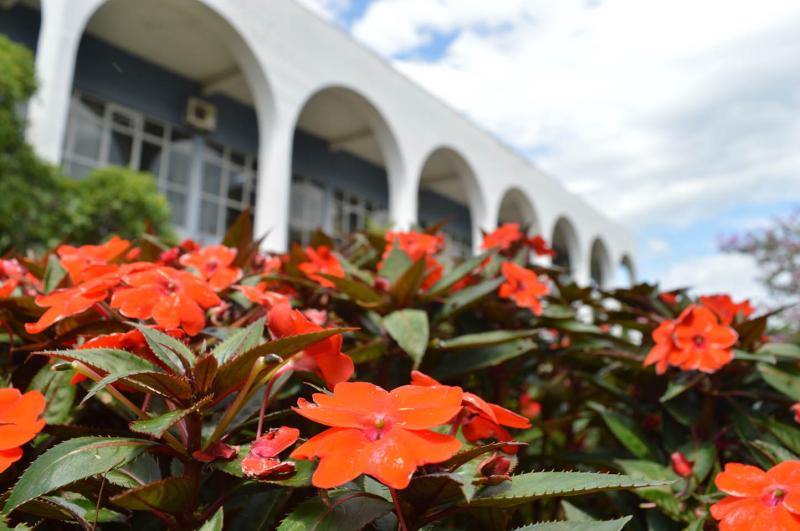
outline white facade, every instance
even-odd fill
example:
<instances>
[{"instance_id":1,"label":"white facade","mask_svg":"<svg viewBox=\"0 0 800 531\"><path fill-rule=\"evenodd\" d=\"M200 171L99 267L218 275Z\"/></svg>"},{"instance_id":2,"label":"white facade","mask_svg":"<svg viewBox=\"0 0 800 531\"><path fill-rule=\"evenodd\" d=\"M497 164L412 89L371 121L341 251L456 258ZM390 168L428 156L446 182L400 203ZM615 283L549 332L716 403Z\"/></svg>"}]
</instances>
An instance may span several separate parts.
<instances>
[{"instance_id":1,"label":"white facade","mask_svg":"<svg viewBox=\"0 0 800 531\"><path fill-rule=\"evenodd\" d=\"M135 0L148 9L137 14L152 17L151 24L143 23L129 36L123 28L109 36L121 46L132 46L136 53L162 58L164 63L179 55L172 63L205 82L210 90L226 91L235 96L245 83L243 98L256 109L259 130L258 185L255 220L257 234L269 233L265 243L270 249L284 250L287 246L294 131L300 124L327 135L338 147L381 161L387 172L389 217L397 227L409 227L417 221L420 185L427 185L468 205L472 220L473 246L481 241L480 230L493 230L500 220L527 223L550 240L556 230L568 251L576 279L583 284L599 276L602 284L609 285L620 263L632 269L636 246L630 234L496 139L392 68L389 64L293 0ZM41 0L36 7L42 12L35 66L40 87L29 107L29 140L40 154L56 164L62 161L77 52L81 38L93 18L103 16L96 25L131 8L131 0ZM191 47L192 37L212 31L217 44L226 48L226 57L216 58ZM336 113L346 108L359 114L360 127L370 133L336 137L336 128L350 118L337 119ZM228 56L235 62L233 73L210 78L199 73L204 54L211 61L224 62ZM189 22L189 27L158 28L165 19L160 9ZM167 38L179 39L172 43L158 43L159 30ZM155 28L153 35L143 34L146 28Z\"/></svg>"}]
</instances>

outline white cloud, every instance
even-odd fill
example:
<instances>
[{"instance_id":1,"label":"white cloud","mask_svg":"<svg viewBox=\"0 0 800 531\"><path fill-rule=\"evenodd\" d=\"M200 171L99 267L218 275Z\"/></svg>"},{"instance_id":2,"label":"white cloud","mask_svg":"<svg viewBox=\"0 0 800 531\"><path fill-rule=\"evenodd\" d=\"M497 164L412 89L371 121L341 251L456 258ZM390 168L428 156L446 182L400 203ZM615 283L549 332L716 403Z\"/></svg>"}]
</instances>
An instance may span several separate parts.
<instances>
[{"instance_id":1,"label":"white cloud","mask_svg":"<svg viewBox=\"0 0 800 531\"><path fill-rule=\"evenodd\" d=\"M662 255L666 253L670 250L670 246L668 242L662 239L655 238L647 241L647 251L654 255Z\"/></svg>"},{"instance_id":2,"label":"white cloud","mask_svg":"<svg viewBox=\"0 0 800 531\"><path fill-rule=\"evenodd\" d=\"M734 254L718 254L695 257L687 259L669 269L662 278L660 284L662 288L666 290L685 287L693 287L693 292L698 295L722 293L729 293L735 300L747 298L751 299L755 304L763 305L769 300L763 286L758 280L759 269L751 256Z\"/></svg>"},{"instance_id":3,"label":"white cloud","mask_svg":"<svg viewBox=\"0 0 800 531\"><path fill-rule=\"evenodd\" d=\"M800 51L800 3L795 0L734 1L726 0L602 0L375 0L351 30L355 36L394 60L397 67L524 153L537 154L535 161L605 212L635 227L660 222L684 227L744 203L766 203L800 197L800 69L796 68ZM442 57L430 60L418 55L435 34L458 34Z\"/></svg>"}]
</instances>

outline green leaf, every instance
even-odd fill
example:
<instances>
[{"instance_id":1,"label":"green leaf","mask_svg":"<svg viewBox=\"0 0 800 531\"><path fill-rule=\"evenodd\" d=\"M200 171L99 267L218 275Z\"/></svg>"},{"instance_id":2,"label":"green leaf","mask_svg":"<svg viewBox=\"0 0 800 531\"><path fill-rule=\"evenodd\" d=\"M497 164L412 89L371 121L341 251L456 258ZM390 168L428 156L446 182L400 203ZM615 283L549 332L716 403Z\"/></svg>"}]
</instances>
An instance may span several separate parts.
<instances>
[{"instance_id":1,"label":"green leaf","mask_svg":"<svg viewBox=\"0 0 800 531\"><path fill-rule=\"evenodd\" d=\"M177 423L194 409L190 408L188 409L177 409L152 418L133 421L129 423L130 429L136 432L154 436L158 438L162 437L164 433Z\"/></svg>"},{"instance_id":2,"label":"green leaf","mask_svg":"<svg viewBox=\"0 0 800 531\"><path fill-rule=\"evenodd\" d=\"M790 451L779 445L760 440L756 440L749 443L753 446L770 460L774 465L784 461L789 461L798 460L798 456Z\"/></svg>"},{"instance_id":3,"label":"green leaf","mask_svg":"<svg viewBox=\"0 0 800 531\"><path fill-rule=\"evenodd\" d=\"M478 267L492 252L489 251L473 257L469 258L448 272L433 286L430 289L425 298L434 298L445 294L451 287Z\"/></svg>"},{"instance_id":4,"label":"green leaf","mask_svg":"<svg viewBox=\"0 0 800 531\"><path fill-rule=\"evenodd\" d=\"M512 331L500 330L471 334L462 335L448 340L434 339L431 345L438 350L448 350L471 349L492 346L530 337L537 334L538 330L514 330Z\"/></svg>"},{"instance_id":5,"label":"green leaf","mask_svg":"<svg viewBox=\"0 0 800 531\"><path fill-rule=\"evenodd\" d=\"M76 386L69 383L72 377L72 371L53 371L51 364L47 364L36 373L27 390L39 390L45 396L46 407L42 416L47 424L65 424L72 416L72 408L74 404L76 393Z\"/></svg>"},{"instance_id":6,"label":"green leaf","mask_svg":"<svg viewBox=\"0 0 800 531\"><path fill-rule=\"evenodd\" d=\"M247 351L258 346L262 339L265 326L265 318L261 318L245 328L237 330L213 349L211 354L215 357L218 362L222 364L239 354Z\"/></svg>"},{"instance_id":7,"label":"green leaf","mask_svg":"<svg viewBox=\"0 0 800 531\"><path fill-rule=\"evenodd\" d=\"M106 373L122 373L140 371L162 371L159 367L143 358L124 350L105 348L93 348L89 349L82 349L47 351L42 354L69 361L77 360Z\"/></svg>"},{"instance_id":8,"label":"green leaf","mask_svg":"<svg viewBox=\"0 0 800 531\"><path fill-rule=\"evenodd\" d=\"M175 372L179 374L184 373L184 363L188 362L190 366L195 364L195 354L184 343L167 334L153 328L143 325L135 324L134 326L142 332L150 348L158 358Z\"/></svg>"},{"instance_id":9,"label":"green leaf","mask_svg":"<svg viewBox=\"0 0 800 531\"><path fill-rule=\"evenodd\" d=\"M468 287L455 293L446 299L444 305L436 317L437 322L453 316L479 301L493 292L504 282L504 277L498 277Z\"/></svg>"},{"instance_id":10,"label":"green leaf","mask_svg":"<svg viewBox=\"0 0 800 531\"><path fill-rule=\"evenodd\" d=\"M756 351L756 355L773 356L776 358L787 360L800 360L800 345L798 345L787 343L767 343Z\"/></svg>"},{"instance_id":11,"label":"green leaf","mask_svg":"<svg viewBox=\"0 0 800 531\"><path fill-rule=\"evenodd\" d=\"M388 344L388 340L384 338L380 338L360 345L346 352L346 354L353 360L354 364L365 363L380 358L386 351Z\"/></svg>"},{"instance_id":12,"label":"green leaf","mask_svg":"<svg viewBox=\"0 0 800 531\"><path fill-rule=\"evenodd\" d=\"M352 330L351 328L332 328L316 332L285 337L280 339L265 343L247 351L229 360L220 367L214 382L213 388L218 400L243 385L255 361L260 357L272 354L284 359L295 353L332 336Z\"/></svg>"},{"instance_id":13,"label":"green leaf","mask_svg":"<svg viewBox=\"0 0 800 531\"><path fill-rule=\"evenodd\" d=\"M133 370L117 373L111 373L94 383L80 403L84 403L105 387L118 381L123 381L141 391L156 394L173 400L182 401L190 400L192 391L188 383L182 378L161 372Z\"/></svg>"},{"instance_id":14,"label":"green leaf","mask_svg":"<svg viewBox=\"0 0 800 531\"><path fill-rule=\"evenodd\" d=\"M800 401L800 373L796 370L787 370L761 363L757 367L759 372L766 382L773 388L795 400Z\"/></svg>"},{"instance_id":15,"label":"green leaf","mask_svg":"<svg viewBox=\"0 0 800 531\"><path fill-rule=\"evenodd\" d=\"M515 529L514 531L621 531L627 523L632 519L631 515L623 518L606 521L572 522L574 521L552 522L547 522L532 524Z\"/></svg>"},{"instance_id":16,"label":"green leaf","mask_svg":"<svg viewBox=\"0 0 800 531\"><path fill-rule=\"evenodd\" d=\"M133 510L150 511L154 509L170 513L177 513L186 509L190 504L194 491L194 485L191 479L186 477L171 477L125 491L110 498L111 502L120 507Z\"/></svg>"},{"instance_id":17,"label":"green leaf","mask_svg":"<svg viewBox=\"0 0 800 531\"><path fill-rule=\"evenodd\" d=\"M393 243L392 248L389 254L383 262L382 266L379 272L380 276L384 277L389 281L390 285L394 283L401 274L413 264L408 254L401 250L396 243Z\"/></svg>"},{"instance_id":18,"label":"green leaf","mask_svg":"<svg viewBox=\"0 0 800 531\"><path fill-rule=\"evenodd\" d=\"M150 441L128 438L81 437L65 441L53 447L36 459L22 475L6 501L3 512L7 513L26 502L71 483L117 468L133 460L154 444Z\"/></svg>"},{"instance_id":19,"label":"green leaf","mask_svg":"<svg viewBox=\"0 0 800 531\"><path fill-rule=\"evenodd\" d=\"M355 279L344 277L339 277L327 274L317 274L320 276L332 282L339 292L343 293L360 305L366 307L373 307L378 306L384 302L384 298L382 294L363 282Z\"/></svg>"},{"instance_id":20,"label":"green leaf","mask_svg":"<svg viewBox=\"0 0 800 531\"><path fill-rule=\"evenodd\" d=\"M48 256L47 264L44 275L43 280L44 293L50 293L57 287L66 275L66 271L61 264L60 260L56 254L52 253Z\"/></svg>"},{"instance_id":21,"label":"green leaf","mask_svg":"<svg viewBox=\"0 0 800 531\"><path fill-rule=\"evenodd\" d=\"M669 382L666 390L659 400L662 403L667 402L682 394L691 388L704 378L705 378L705 375L701 374L693 378L686 380L674 380Z\"/></svg>"},{"instance_id":22,"label":"green leaf","mask_svg":"<svg viewBox=\"0 0 800 531\"><path fill-rule=\"evenodd\" d=\"M395 281L391 283L390 293L398 307L404 307L408 305L419 291L425 277L427 262L426 257L422 257L405 270Z\"/></svg>"},{"instance_id":23,"label":"green leaf","mask_svg":"<svg viewBox=\"0 0 800 531\"><path fill-rule=\"evenodd\" d=\"M507 442L497 442L473 447L460 451L448 460L439 465L451 471L455 470L462 465L483 454L499 450L508 446L524 446L527 444L511 441Z\"/></svg>"},{"instance_id":24,"label":"green leaf","mask_svg":"<svg viewBox=\"0 0 800 531\"><path fill-rule=\"evenodd\" d=\"M224 522L224 512L222 507L208 520L207 520L199 530L200 531L222 531Z\"/></svg>"},{"instance_id":25,"label":"green leaf","mask_svg":"<svg viewBox=\"0 0 800 531\"><path fill-rule=\"evenodd\" d=\"M196 364L192 369L192 373L194 380L194 385L197 393L201 395L207 394L211 387L216 376L219 367L219 363L213 354L209 353L199 357Z\"/></svg>"},{"instance_id":26,"label":"green leaf","mask_svg":"<svg viewBox=\"0 0 800 531\"><path fill-rule=\"evenodd\" d=\"M669 481L656 481L637 478L625 475L582 472L532 472L511 477L512 481L493 486L487 487L478 492L469 505L474 506L509 507L527 503L535 499L543 498L578 495L611 490L628 489L634 489L669 484Z\"/></svg>"},{"instance_id":27,"label":"green leaf","mask_svg":"<svg viewBox=\"0 0 800 531\"><path fill-rule=\"evenodd\" d=\"M647 440L643 433L631 418L618 413L609 411L601 411L600 414L609 429L620 442L635 456L641 459L653 460L657 460L660 453L651 442Z\"/></svg>"},{"instance_id":28,"label":"green leaf","mask_svg":"<svg viewBox=\"0 0 800 531\"><path fill-rule=\"evenodd\" d=\"M650 480L664 480L675 481L677 477L671 468L651 461L637 460L616 460L615 464L624 472L630 476ZM636 494L642 498L656 504L664 513L677 520L685 520L680 501L669 486L663 485L657 487L637 489Z\"/></svg>"},{"instance_id":29,"label":"green leaf","mask_svg":"<svg viewBox=\"0 0 800 531\"><path fill-rule=\"evenodd\" d=\"M768 419L766 422L766 427L780 442L793 452L800 453L800 429L772 419Z\"/></svg>"},{"instance_id":30,"label":"green leaf","mask_svg":"<svg viewBox=\"0 0 800 531\"><path fill-rule=\"evenodd\" d=\"M456 375L463 374L498 365L509 360L534 351L538 348L535 342L529 339L521 339L496 346L464 351L445 356L440 365L431 371L432 375L437 378L446 378Z\"/></svg>"},{"instance_id":31,"label":"green leaf","mask_svg":"<svg viewBox=\"0 0 800 531\"><path fill-rule=\"evenodd\" d=\"M329 496L328 504L318 496L313 497L297 506L279 525L278 531L356 531L360 530L370 523L392 511L394 506L381 497L364 493L345 492L334 496Z\"/></svg>"},{"instance_id":32,"label":"green leaf","mask_svg":"<svg viewBox=\"0 0 800 531\"><path fill-rule=\"evenodd\" d=\"M396 311L383 318L383 325L389 334L412 359L414 368L419 367L426 351L429 335L428 316L423 310L406 309Z\"/></svg>"}]
</instances>

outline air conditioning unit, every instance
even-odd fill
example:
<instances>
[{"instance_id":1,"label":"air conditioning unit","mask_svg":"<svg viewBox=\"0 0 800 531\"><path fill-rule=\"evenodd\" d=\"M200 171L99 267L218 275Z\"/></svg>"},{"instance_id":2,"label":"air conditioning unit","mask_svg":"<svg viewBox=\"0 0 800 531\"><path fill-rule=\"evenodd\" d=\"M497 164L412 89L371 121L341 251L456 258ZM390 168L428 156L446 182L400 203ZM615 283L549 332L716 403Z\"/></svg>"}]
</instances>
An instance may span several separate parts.
<instances>
[{"instance_id":1,"label":"air conditioning unit","mask_svg":"<svg viewBox=\"0 0 800 531\"><path fill-rule=\"evenodd\" d=\"M211 131L215 130L217 123L217 110L215 105L201 99L194 97L190 97L187 102L186 117L186 122L193 127L202 131Z\"/></svg>"}]
</instances>

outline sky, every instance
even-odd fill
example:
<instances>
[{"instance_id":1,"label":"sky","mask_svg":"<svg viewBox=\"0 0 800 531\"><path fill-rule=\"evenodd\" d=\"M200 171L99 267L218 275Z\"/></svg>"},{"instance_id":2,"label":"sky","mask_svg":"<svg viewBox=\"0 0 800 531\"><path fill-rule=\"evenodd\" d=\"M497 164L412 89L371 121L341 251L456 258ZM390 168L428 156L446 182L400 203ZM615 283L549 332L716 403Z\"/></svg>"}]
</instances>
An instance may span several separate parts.
<instances>
[{"instance_id":1,"label":"sky","mask_svg":"<svg viewBox=\"0 0 800 531\"><path fill-rule=\"evenodd\" d=\"M719 254L719 237L765 227L773 217L788 214L800 205L800 0L411 0L299 0L385 58L405 74L516 150L604 213L626 226L638 240L637 270L642 280L659 280L664 288L695 286L698 293L726 292L767 302L755 265L747 256Z\"/></svg>"}]
</instances>

